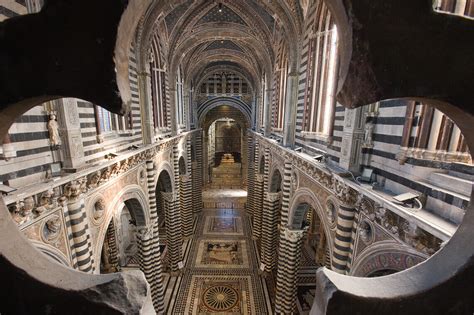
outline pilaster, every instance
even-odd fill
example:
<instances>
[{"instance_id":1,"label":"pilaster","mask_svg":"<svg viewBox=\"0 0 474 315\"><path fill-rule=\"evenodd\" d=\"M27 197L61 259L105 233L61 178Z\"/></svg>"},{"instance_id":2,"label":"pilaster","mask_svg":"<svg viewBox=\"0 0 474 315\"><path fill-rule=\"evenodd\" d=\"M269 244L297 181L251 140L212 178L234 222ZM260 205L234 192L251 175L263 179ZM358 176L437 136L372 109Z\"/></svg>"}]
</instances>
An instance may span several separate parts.
<instances>
[{"instance_id":1,"label":"pilaster","mask_svg":"<svg viewBox=\"0 0 474 315\"><path fill-rule=\"evenodd\" d=\"M138 73L139 98L140 110L141 115L142 129L142 138L144 144L152 144L154 140L154 127L152 106L151 97L151 78L149 73L145 72Z\"/></svg>"},{"instance_id":2,"label":"pilaster","mask_svg":"<svg viewBox=\"0 0 474 315\"><path fill-rule=\"evenodd\" d=\"M295 139L296 112L297 107L298 89L298 79L299 75L297 72L293 72L288 75L286 100L285 105L285 113L283 131L283 146L288 147L294 147Z\"/></svg>"},{"instance_id":3,"label":"pilaster","mask_svg":"<svg viewBox=\"0 0 474 315\"><path fill-rule=\"evenodd\" d=\"M54 101L58 103L55 107L58 111L58 118L59 132L61 139L61 148L63 168L73 171L83 168L85 165L85 159L79 115L75 99L67 98Z\"/></svg>"}]
</instances>

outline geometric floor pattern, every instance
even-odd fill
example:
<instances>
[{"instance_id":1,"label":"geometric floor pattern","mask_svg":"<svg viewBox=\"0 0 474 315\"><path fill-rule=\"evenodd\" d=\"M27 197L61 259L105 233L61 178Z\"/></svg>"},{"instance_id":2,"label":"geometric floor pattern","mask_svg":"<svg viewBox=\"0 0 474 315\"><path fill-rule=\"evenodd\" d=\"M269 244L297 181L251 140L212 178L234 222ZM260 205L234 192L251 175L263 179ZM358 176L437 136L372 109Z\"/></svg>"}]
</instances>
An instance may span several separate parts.
<instances>
[{"instance_id":1,"label":"geometric floor pattern","mask_svg":"<svg viewBox=\"0 0 474 315\"><path fill-rule=\"evenodd\" d=\"M175 277L166 276L166 302L167 314L203 314L272 314L269 296L265 281L258 273L259 259L256 254L255 242L251 239L251 228L249 220L242 209L204 209L201 215L196 218L195 227L195 232L191 240L186 241L183 245L183 251L185 255L185 262L182 274Z\"/></svg>"}]
</instances>

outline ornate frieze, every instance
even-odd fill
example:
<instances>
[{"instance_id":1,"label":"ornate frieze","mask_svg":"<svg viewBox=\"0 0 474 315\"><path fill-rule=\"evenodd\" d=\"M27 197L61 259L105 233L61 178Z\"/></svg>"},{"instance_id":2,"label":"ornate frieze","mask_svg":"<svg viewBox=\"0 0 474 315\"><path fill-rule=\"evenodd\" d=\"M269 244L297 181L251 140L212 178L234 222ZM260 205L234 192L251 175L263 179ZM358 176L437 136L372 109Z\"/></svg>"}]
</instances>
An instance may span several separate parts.
<instances>
[{"instance_id":1,"label":"ornate frieze","mask_svg":"<svg viewBox=\"0 0 474 315\"><path fill-rule=\"evenodd\" d=\"M170 149L184 138L188 137L190 133L185 133L141 150L132 155L105 166L99 169L95 168L91 168L90 173L79 172L77 177L73 178L68 182L58 181L57 186L45 185L45 190L40 192L25 196L21 193L16 196L11 197L11 199L19 199L10 201L6 200L13 220L20 226L27 224L34 223L37 219L59 207L63 207L69 202L73 202L77 200L81 194L85 194L100 187L112 179L120 176L126 172L150 159L154 158L157 154ZM143 177L143 181L146 182L146 173Z\"/></svg>"},{"instance_id":2,"label":"ornate frieze","mask_svg":"<svg viewBox=\"0 0 474 315\"><path fill-rule=\"evenodd\" d=\"M358 228L359 237L366 244L370 244L378 239L377 234L382 231L392 238L411 246L420 252L427 254L431 254L438 250L441 243L439 239L419 227L415 227L406 220L395 213L383 207L378 206L375 202L363 194L363 190L359 191L356 186L352 185L345 179L336 174L332 173L330 169L316 163L295 152L283 147L271 140L257 133L253 133L253 135L259 143L259 148L263 150L268 147L273 156L276 156L291 160L294 168L298 170L300 175L301 179L295 179L296 175L292 174L292 183L290 188L293 190L296 182L301 187L311 187L312 190L319 195L324 191L337 198L336 203L356 208L356 211L361 213L365 219L360 221ZM326 199L325 208L328 220L333 228L336 224L337 214L337 209L338 205L334 204L334 200Z\"/></svg>"}]
</instances>

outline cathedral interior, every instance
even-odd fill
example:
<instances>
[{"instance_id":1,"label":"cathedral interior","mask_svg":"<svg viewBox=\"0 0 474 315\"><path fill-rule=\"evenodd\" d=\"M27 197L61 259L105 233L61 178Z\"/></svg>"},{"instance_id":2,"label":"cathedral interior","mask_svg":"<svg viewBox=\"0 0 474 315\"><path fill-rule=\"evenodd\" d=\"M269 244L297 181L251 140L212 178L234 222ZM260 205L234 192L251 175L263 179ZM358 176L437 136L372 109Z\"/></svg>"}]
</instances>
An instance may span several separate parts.
<instances>
[{"instance_id":1,"label":"cathedral interior","mask_svg":"<svg viewBox=\"0 0 474 315\"><path fill-rule=\"evenodd\" d=\"M473 191L474 101L474 0L80 0L0 0L0 277L0 314L474 314L474 209L470 200Z\"/></svg>"}]
</instances>

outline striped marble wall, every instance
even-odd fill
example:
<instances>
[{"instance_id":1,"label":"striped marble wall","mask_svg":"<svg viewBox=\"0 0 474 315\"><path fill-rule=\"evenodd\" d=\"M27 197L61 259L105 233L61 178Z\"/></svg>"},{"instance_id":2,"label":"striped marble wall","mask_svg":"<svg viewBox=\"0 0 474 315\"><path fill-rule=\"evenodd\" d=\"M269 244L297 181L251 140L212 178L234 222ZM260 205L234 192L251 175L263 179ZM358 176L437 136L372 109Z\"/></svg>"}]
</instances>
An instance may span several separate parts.
<instances>
[{"instance_id":1,"label":"striped marble wall","mask_svg":"<svg viewBox=\"0 0 474 315\"><path fill-rule=\"evenodd\" d=\"M442 189L441 190L431 184L429 180L432 173L445 173L449 171L454 171L472 176L474 172L474 167L464 164L452 163L433 160L408 158L404 164L400 164L399 157L408 101L398 100L380 102L378 113L374 119L373 148L363 148L362 153L362 166L373 168L379 182L385 181L385 189L389 190L396 194L403 193L409 191L422 193L429 197L431 207L442 216L458 224L462 218L462 211L457 211L453 208L466 208L470 199Z\"/></svg>"},{"instance_id":2,"label":"striped marble wall","mask_svg":"<svg viewBox=\"0 0 474 315\"><path fill-rule=\"evenodd\" d=\"M3 0L0 4L0 22L5 20L19 15L23 15L28 13L27 4L26 5L26 0Z\"/></svg>"},{"instance_id":3,"label":"striped marble wall","mask_svg":"<svg viewBox=\"0 0 474 315\"><path fill-rule=\"evenodd\" d=\"M44 181L49 175L50 164L54 162L62 162L61 148L55 149L50 146L47 124L49 119L49 111L58 111L55 102L49 102L35 107L16 119L9 131L9 140L17 156L6 161L0 159L0 181L14 187L19 187L33 183ZM131 111L132 121L132 130L114 131L103 134L103 142L99 142L97 137L96 122L93 104L82 100L74 100L77 104L81 130L81 134L86 164L92 164L104 160L104 156L111 152L115 153L126 152L131 145L138 145L142 144L141 133L141 124L136 61L133 48L131 49L130 78L132 97ZM125 117L125 122L130 118Z\"/></svg>"},{"instance_id":4,"label":"striped marble wall","mask_svg":"<svg viewBox=\"0 0 474 315\"><path fill-rule=\"evenodd\" d=\"M301 55L301 62L299 75L298 98L296 120L295 142L297 147L302 147L308 154L316 154L324 152L335 162L339 162L340 157L342 136L345 109L341 104L336 104L334 126L333 133L331 141L327 141L314 138L304 138L303 126L305 99L305 91L308 72L308 62L312 62L308 53L309 49L310 38L316 17L316 11L319 1L314 1L308 10L308 14L305 23L305 27Z\"/></svg>"},{"instance_id":5,"label":"striped marble wall","mask_svg":"<svg viewBox=\"0 0 474 315\"><path fill-rule=\"evenodd\" d=\"M49 140L49 135L47 127L48 115L44 106L36 106L15 120L9 131L9 136L11 144L16 152L16 156L7 161L0 159L0 181L7 182L10 186L15 187L22 185L26 183L37 182L45 178L46 172L49 168L49 164L54 162L53 153L50 147Z\"/></svg>"}]
</instances>

